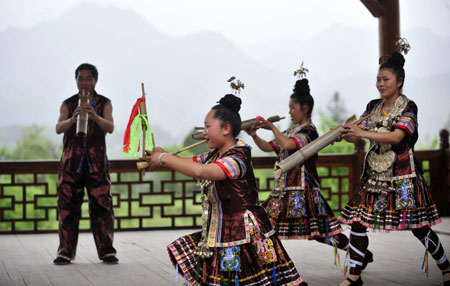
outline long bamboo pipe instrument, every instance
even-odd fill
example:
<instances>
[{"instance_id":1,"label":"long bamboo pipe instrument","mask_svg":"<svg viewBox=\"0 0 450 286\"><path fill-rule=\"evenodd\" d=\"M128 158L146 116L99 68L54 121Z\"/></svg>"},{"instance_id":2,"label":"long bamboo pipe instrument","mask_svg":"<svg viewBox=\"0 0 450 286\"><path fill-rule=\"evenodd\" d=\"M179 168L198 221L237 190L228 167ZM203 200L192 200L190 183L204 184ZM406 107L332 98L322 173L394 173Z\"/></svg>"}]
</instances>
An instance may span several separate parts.
<instances>
[{"instance_id":1,"label":"long bamboo pipe instrument","mask_svg":"<svg viewBox=\"0 0 450 286\"><path fill-rule=\"evenodd\" d=\"M207 140L205 139L201 141L200 141L188 146L182 148L175 151L171 152L172 155L176 155L182 152L190 149L200 145L207 142ZM143 170L149 167L149 163L146 161L139 161L136 163L137 165L138 170Z\"/></svg>"},{"instance_id":2,"label":"long bamboo pipe instrument","mask_svg":"<svg viewBox=\"0 0 450 286\"><path fill-rule=\"evenodd\" d=\"M340 124L323 135L308 144L302 148L298 150L288 157L275 165L275 176L279 175L290 170L296 166L302 163L311 157L330 144L336 141L337 138L343 134L344 129ZM358 125L368 118L373 114L371 113L366 116L359 119L354 115L347 119L345 123L350 124L354 124Z\"/></svg>"}]
</instances>

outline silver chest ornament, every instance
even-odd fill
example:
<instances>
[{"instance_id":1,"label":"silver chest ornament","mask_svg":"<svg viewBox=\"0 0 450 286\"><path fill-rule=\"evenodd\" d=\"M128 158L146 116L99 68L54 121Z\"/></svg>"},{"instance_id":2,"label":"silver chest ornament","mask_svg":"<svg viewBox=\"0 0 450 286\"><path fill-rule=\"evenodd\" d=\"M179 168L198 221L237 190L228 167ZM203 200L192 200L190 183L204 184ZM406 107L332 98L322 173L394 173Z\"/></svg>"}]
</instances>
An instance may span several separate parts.
<instances>
[{"instance_id":1,"label":"silver chest ornament","mask_svg":"<svg viewBox=\"0 0 450 286\"><path fill-rule=\"evenodd\" d=\"M370 150L367 156L367 162L370 166L368 184L368 191L372 193L376 193L385 195L390 192L394 192L396 189L391 179L393 175L393 168L396 158L396 153L392 150L391 151L392 145L388 144L376 143ZM374 113L369 119L367 129L368 131L380 133L389 132L399 119L408 102L407 98L403 95L401 95L396 102L393 110L388 114L384 116L381 115L381 111L383 103L382 102L374 109L376 109Z\"/></svg>"}]
</instances>

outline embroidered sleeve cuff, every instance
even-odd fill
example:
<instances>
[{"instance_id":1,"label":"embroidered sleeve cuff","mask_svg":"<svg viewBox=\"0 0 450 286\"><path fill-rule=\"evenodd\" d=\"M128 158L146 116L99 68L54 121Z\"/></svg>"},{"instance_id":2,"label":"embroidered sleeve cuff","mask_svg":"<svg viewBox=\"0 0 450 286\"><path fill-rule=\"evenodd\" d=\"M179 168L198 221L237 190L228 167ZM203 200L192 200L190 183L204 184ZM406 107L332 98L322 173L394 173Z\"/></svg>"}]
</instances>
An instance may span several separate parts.
<instances>
[{"instance_id":1,"label":"embroidered sleeve cuff","mask_svg":"<svg viewBox=\"0 0 450 286\"><path fill-rule=\"evenodd\" d=\"M193 161L196 162L204 164L203 163L205 162L208 155L208 153L204 152L206 153L199 154L193 157Z\"/></svg>"},{"instance_id":2,"label":"embroidered sleeve cuff","mask_svg":"<svg viewBox=\"0 0 450 286\"><path fill-rule=\"evenodd\" d=\"M295 135L291 137L290 137L295 143L298 149L300 149L306 145L308 144L308 137L303 134L300 133Z\"/></svg>"},{"instance_id":3,"label":"embroidered sleeve cuff","mask_svg":"<svg viewBox=\"0 0 450 286\"><path fill-rule=\"evenodd\" d=\"M405 117L401 117L396 126L395 127L395 128L399 128L407 132L407 134L411 135L413 134L415 130L415 126L411 118Z\"/></svg>"},{"instance_id":4,"label":"embroidered sleeve cuff","mask_svg":"<svg viewBox=\"0 0 450 286\"><path fill-rule=\"evenodd\" d=\"M246 168L241 159L234 156L228 156L220 159L215 162L217 164L222 168L229 179L236 179L241 177L246 172Z\"/></svg>"},{"instance_id":5,"label":"embroidered sleeve cuff","mask_svg":"<svg viewBox=\"0 0 450 286\"><path fill-rule=\"evenodd\" d=\"M270 141L269 144L272 148L274 152L275 151L278 155L280 151L279 150L274 141Z\"/></svg>"},{"instance_id":6,"label":"embroidered sleeve cuff","mask_svg":"<svg viewBox=\"0 0 450 286\"><path fill-rule=\"evenodd\" d=\"M228 169L222 162L218 161L216 161L215 164L219 165L225 173L228 178L231 179L232 179L233 176Z\"/></svg>"},{"instance_id":7,"label":"embroidered sleeve cuff","mask_svg":"<svg viewBox=\"0 0 450 286\"><path fill-rule=\"evenodd\" d=\"M292 137L289 138L292 139L295 143L298 149L301 149L302 146L301 145L297 139L298 138Z\"/></svg>"}]
</instances>

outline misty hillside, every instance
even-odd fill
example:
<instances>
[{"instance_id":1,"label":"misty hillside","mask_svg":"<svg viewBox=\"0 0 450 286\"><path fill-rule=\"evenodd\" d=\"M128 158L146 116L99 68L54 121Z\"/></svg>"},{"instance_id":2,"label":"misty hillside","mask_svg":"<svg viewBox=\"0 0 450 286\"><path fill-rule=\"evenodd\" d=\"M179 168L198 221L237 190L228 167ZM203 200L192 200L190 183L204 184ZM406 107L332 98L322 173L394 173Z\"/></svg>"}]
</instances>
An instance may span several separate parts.
<instances>
[{"instance_id":1,"label":"misty hillside","mask_svg":"<svg viewBox=\"0 0 450 286\"><path fill-rule=\"evenodd\" d=\"M182 37L174 37L160 32L149 22L132 12L113 7L82 3L53 22L42 23L28 29L8 28L0 33L0 95L2 102L0 109L2 130L16 126L26 126L35 123L46 126L51 134L59 114L61 101L77 92L74 77L74 70L82 62L94 63L99 69L98 92L112 99L115 130L108 142L114 142L114 146L108 146L109 151L120 150L122 137L132 106L141 93L140 83L144 81L147 92L147 104L150 121L158 145L181 144L184 137L194 126L202 125L206 113L223 95L231 91L226 80L233 74L245 83L242 99L241 117L245 119L256 116L287 115L289 97L295 80L293 73L303 60L310 71L308 76L315 101L315 108L325 109L334 92L338 91L344 100L350 113L360 114L369 100L378 96L375 84L378 56L378 31L337 25L321 32L308 39L299 40L294 37L250 46L239 46L219 33L206 31ZM449 57L450 39L437 36L423 29L404 32L413 46L406 58L406 80L404 92L419 105L420 135L437 133L449 116L450 96L450 77ZM11 144L11 138L4 140L0 137L0 146ZM61 135L55 139L58 144L63 140ZM318 120L316 110L313 114L313 120ZM288 126L289 122L285 120L281 125Z\"/></svg>"},{"instance_id":2,"label":"misty hillside","mask_svg":"<svg viewBox=\"0 0 450 286\"><path fill-rule=\"evenodd\" d=\"M182 38L171 38L160 33L149 24L135 14L115 8L103 8L89 3L78 6L55 22L42 24L27 30L8 29L0 34L0 61L2 62L0 84L1 96L3 100L0 111L3 118L10 118L13 123L26 124L33 122L45 125L53 124L57 119L60 105L63 100L76 92L74 77L74 70L82 62L92 62L99 68L99 80L96 91L112 99L114 109L113 113L117 127L125 128L131 108L137 97L141 95L140 83L144 81L148 94L148 106L151 123L160 126L172 134L177 135L195 125L201 124L205 113L223 95L231 91L226 81L230 75L235 75L247 84L249 78L261 80L270 79L275 82L275 75L269 70L246 56L231 42L218 33L206 32ZM268 90L259 91L260 107L264 104L263 98L269 96ZM2 120L1 125L6 125L8 121Z\"/></svg>"}]
</instances>

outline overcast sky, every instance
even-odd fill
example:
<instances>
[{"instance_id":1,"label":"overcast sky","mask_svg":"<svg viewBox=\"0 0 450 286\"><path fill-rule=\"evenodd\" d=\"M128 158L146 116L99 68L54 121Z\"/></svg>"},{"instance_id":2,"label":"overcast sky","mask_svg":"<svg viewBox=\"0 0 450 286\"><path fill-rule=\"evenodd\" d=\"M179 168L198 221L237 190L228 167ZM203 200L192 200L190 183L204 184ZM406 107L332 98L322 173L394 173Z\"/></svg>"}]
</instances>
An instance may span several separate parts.
<instances>
[{"instance_id":1,"label":"overcast sky","mask_svg":"<svg viewBox=\"0 0 450 286\"><path fill-rule=\"evenodd\" d=\"M340 23L349 25L377 27L377 19L373 17L361 2L357 0L316 0L312 1L290 0L275 1L263 0L229 0L225 1L211 0L85 0L85 1L105 5L113 5L132 10L142 15L160 30L173 35L183 35L203 30L213 30L222 32L228 38L243 45L294 35L298 38L306 38L330 26ZM41 22L53 20L76 5L83 1L79 0L0 0L0 31L10 26L15 27L29 27ZM405 30L417 27L427 27L439 35L444 36L450 36L450 0L400 0L401 18L401 29ZM299 11L302 11L303 18L299 18Z\"/></svg>"}]
</instances>

